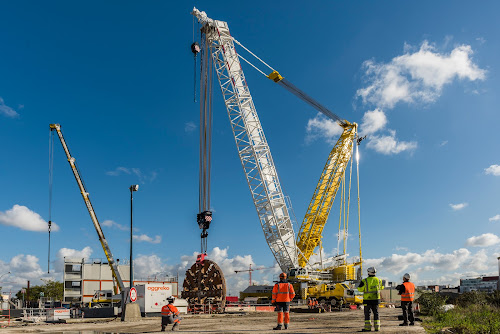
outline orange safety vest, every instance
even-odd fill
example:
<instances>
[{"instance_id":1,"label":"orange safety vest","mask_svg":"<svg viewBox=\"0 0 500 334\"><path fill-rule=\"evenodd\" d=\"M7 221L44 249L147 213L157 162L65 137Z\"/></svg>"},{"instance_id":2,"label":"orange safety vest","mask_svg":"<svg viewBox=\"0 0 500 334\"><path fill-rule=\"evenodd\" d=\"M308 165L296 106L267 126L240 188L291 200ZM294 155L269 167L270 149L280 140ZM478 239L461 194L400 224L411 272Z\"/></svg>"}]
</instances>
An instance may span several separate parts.
<instances>
[{"instance_id":1,"label":"orange safety vest","mask_svg":"<svg viewBox=\"0 0 500 334\"><path fill-rule=\"evenodd\" d=\"M414 284L410 282L404 282L403 284L405 288L404 294L403 292L401 295L401 301L412 301L414 300L414 296L415 288Z\"/></svg>"},{"instance_id":2,"label":"orange safety vest","mask_svg":"<svg viewBox=\"0 0 500 334\"><path fill-rule=\"evenodd\" d=\"M272 295L272 302L289 302L294 298L295 294L293 286L289 283L276 283L273 288Z\"/></svg>"},{"instance_id":3,"label":"orange safety vest","mask_svg":"<svg viewBox=\"0 0 500 334\"><path fill-rule=\"evenodd\" d=\"M173 305L168 304L168 305L163 306L161 310L161 315L164 316L169 316L172 314L175 316L179 315L179 312L177 308Z\"/></svg>"}]
</instances>

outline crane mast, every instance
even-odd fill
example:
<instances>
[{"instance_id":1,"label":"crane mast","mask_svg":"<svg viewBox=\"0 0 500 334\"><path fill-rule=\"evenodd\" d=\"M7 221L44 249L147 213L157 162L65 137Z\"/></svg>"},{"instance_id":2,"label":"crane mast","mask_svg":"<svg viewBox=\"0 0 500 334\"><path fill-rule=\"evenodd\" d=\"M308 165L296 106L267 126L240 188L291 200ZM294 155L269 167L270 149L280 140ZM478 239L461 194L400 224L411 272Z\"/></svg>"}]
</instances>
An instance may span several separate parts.
<instances>
[{"instance_id":1,"label":"crane mast","mask_svg":"<svg viewBox=\"0 0 500 334\"><path fill-rule=\"evenodd\" d=\"M110 248L102 230L94 210L89 197L89 194L86 190L83 182L80 176L75 162L75 158L71 156L69 149L65 141L59 124L50 124L50 131L56 130L66 155L81 193L90 216L97 233L112 272L112 274L117 283L120 292L124 290L124 284L115 261L111 252Z\"/></svg>"},{"instance_id":2,"label":"crane mast","mask_svg":"<svg viewBox=\"0 0 500 334\"><path fill-rule=\"evenodd\" d=\"M215 68L228 114L239 156L264 234L266 240L275 258L283 271L287 271L298 266L298 258L293 227L277 173L266 138L250 93L227 23L208 18L205 13L194 8L192 13L203 24L202 31L205 35Z\"/></svg>"}]
</instances>

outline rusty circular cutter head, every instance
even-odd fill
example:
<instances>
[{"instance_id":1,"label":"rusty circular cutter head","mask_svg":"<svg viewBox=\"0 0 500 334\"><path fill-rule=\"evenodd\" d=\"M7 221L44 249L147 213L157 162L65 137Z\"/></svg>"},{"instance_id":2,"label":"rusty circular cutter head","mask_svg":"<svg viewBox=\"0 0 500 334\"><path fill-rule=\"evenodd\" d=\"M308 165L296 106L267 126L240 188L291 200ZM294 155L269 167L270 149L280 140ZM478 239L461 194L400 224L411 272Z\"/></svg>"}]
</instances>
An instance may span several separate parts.
<instances>
[{"instance_id":1,"label":"rusty circular cutter head","mask_svg":"<svg viewBox=\"0 0 500 334\"><path fill-rule=\"evenodd\" d=\"M189 304L210 304L214 307L216 307L219 312L223 312L225 306L226 296L226 285L223 273L219 266L211 260L206 259L201 262L193 264L186 272L186 276L183 285L183 292L181 293L181 297L187 300Z\"/></svg>"}]
</instances>

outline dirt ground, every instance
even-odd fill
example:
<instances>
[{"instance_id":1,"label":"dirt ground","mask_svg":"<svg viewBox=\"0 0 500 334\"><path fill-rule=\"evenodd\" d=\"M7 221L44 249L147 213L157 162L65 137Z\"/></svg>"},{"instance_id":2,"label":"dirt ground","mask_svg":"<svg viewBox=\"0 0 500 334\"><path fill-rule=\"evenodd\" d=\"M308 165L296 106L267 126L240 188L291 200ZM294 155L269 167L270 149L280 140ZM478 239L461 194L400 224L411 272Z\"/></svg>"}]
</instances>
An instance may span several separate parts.
<instances>
[{"instance_id":1,"label":"dirt ground","mask_svg":"<svg viewBox=\"0 0 500 334\"><path fill-rule=\"evenodd\" d=\"M98 319L91 321L87 319L75 319L66 324L32 324L24 326L4 328L0 329L0 333L42 333L75 334L120 333L156 333L160 331L160 317L156 318L145 318L137 322L123 322L113 319ZM277 333L271 329L276 325L276 313L263 313L207 315L184 315L180 328L180 332L195 333ZM356 333L364 326L363 310L346 310L341 312L323 313L319 314L291 313L291 321L289 333ZM380 308L381 320L381 333L426 333L418 321L415 326L407 327L400 327L398 317L401 313L401 308ZM171 325L166 330L170 331Z\"/></svg>"}]
</instances>

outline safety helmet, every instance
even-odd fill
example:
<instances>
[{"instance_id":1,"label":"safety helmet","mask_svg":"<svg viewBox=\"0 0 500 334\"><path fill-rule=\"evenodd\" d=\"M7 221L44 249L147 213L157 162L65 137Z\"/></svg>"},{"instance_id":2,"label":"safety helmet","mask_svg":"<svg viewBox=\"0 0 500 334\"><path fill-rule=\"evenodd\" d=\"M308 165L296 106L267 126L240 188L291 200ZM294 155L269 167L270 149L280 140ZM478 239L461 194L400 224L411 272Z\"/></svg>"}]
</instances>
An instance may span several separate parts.
<instances>
[{"instance_id":1,"label":"safety helmet","mask_svg":"<svg viewBox=\"0 0 500 334\"><path fill-rule=\"evenodd\" d=\"M168 297L167 300L170 304L173 304L175 300L175 298L171 296L172 297Z\"/></svg>"},{"instance_id":2,"label":"safety helmet","mask_svg":"<svg viewBox=\"0 0 500 334\"><path fill-rule=\"evenodd\" d=\"M371 275L375 275L376 273L376 269L373 267L369 267L367 270L368 274Z\"/></svg>"},{"instance_id":3,"label":"safety helmet","mask_svg":"<svg viewBox=\"0 0 500 334\"><path fill-rule=\"evenodd\" d=\"M283 272L284 273L282 273L279 275L280 279L286 279L287 278L287 274Z\"/></svg>"},{"instance_id":4,"label":"safety helmet","mask_svg":"<svg viewBox=\"0 0 500 334\"><path fill-rule=\"evenodd\" d=\"M408 280L410 280L410 274L409 273L405 273L403 276L403 279Z\"/></svg>"}]
</instances>

